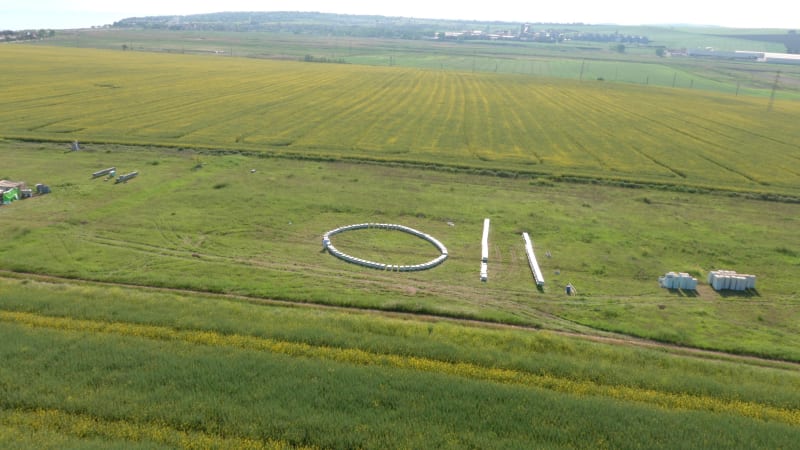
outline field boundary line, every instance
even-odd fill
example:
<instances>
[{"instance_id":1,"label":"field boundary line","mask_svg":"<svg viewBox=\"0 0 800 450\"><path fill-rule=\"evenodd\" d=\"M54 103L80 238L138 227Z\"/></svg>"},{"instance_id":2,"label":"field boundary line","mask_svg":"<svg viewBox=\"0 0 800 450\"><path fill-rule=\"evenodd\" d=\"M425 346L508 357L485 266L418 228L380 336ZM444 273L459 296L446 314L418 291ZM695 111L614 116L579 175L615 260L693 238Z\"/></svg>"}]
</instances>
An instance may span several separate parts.
<instances>
[{"instance_id":1,"label":"field boundary line","mask_svg":"<svg viewBox=\"0 0 800 450\"><path fill-rule=\"evenodd\" d=\"M256 158L274 158L290 160L336 163L370 164L386 167L398 167L418 170L441 171L449 173L460 173L518 178L545 179L549 181L578 184L594 184L613 187L646 188L676 192L688 192L715 195L738 196L753 200L769 201L796 204L800 203L800 194L791 194L787 192L740 189L729 187L718 187L699 184L684 184L637 178L610 178L584 175L563 170L538 171L534 170L515 170L500 166L484 167L479 165L449 164L388 158L371 158L364 156L345 156L333 153L290 152L274 146L263 152L243 149L227 148L210 148L191 144L143 143L89 139L81 141L86 144L105 145L117 145L131 147L194 152L212 156L237 155ZM70 143L70 140L51 138L40 138L18 135L0 135L0 140L34 143ZM738 172L733 172L761 188L771 187ZM716 161L707 160L729 171L729 169Z\"/></svg>"}]
</instances>

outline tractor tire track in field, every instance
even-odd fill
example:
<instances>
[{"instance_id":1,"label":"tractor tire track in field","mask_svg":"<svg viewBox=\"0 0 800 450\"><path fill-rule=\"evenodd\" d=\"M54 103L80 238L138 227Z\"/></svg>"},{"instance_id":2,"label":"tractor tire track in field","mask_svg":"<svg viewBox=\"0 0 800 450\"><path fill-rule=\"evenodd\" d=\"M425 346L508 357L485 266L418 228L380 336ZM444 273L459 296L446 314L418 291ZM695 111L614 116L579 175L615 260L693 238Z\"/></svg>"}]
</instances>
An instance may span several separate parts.
<instances>
[{"instance_id":1,"label":"tractor tire track in field","mask_svg":"<svg viewBox=\"0 0 800 450\"><path fill-rule=\"evenodd\" d=\"M221 264L262 269L277 272L302 276L318 280L338 280L341 276L341 269L321 267L316 264L285 263L268 257L261 258L253 257L235 257L218 255L191 249L171 248L150 244L122 241L111 238L87 235L82 237L82 241L116 249L123 249L142 255L154 256L152 260L145 258L136 258L128 259L130 265L135 263L137 270L153 270L158 267L174 265L176 260L188 265L207 264ZM407 283L400 282L395 275L387 275L379 271L371 271L363 277L354 277L350 283L368 288L388 288L399 293L405 293L408 287L408 283L412 283L424 292L440 295L455 296L460 299L473 299L480 294L476 290L465 287L442 287L432 282L402 279ZM517 306L514 302L498 302L485 299L483 303L510 306ZM105 268L104 273L112 273L113 268ZM164 257L171 258L169 262L162 261Z\"/></svg>"},{"instance_id":2,"label":"tractor tire track in field","mask_svg":"<svg viewBox=\"0 0 800 450\"><path fill-rule=\"evenodd\" d=\"M364 307L333 305L258 297L238 294L218 293L182 288L147 286L117 282L96 281L77 278L68 278L52 275L18 272L0 269L0 278L30 280L42 283L60 285L74 285L107 286L129 289L231 300L242 301L258 304L299 307L333 311L373 314L384 317L417 320L427 322L445 322L469 326L537 332L544 331L560 336L576 338L604 344L646 348L664 351L675 356L696 358L704 360L736 362L761 367L795 371L800 369L800 362L767 358L753 355L739 354L716 350L711 350L657 341L619 333L600 330L572 322L549 313L539 312L543 315L560 323L572 323L573 331L513 324L452 316Z\"/></svg>"},{"instance_id":3,"label":"tractor tire track in field","mask_svg":"<svg viewBox=\"0 0 800 450\"><path fill-rule=\"evenodd\" d=\"M725 150L720 144L687 131L683 130L678 127L656 119L642 113L638 113L632 110L629 110L625 113L643 120L643 121L653 123L674 133L688 138L693 141L695 141L716 149ZM698 152L693 155L707 161L713 165L723 169L738 176L743 178L748 181L762 186L764 183L757 179L741 171L707 156L703 153Z\"/></svg>"},{"instance_id":4,"label":"tractor tire track in field","mask_svg":"<svg viewBox=\"0 0 800 450\"><path fill-rule=\"evenodd\" d=\"M641 149L636 146L629 147L635 152L640 155L644 158L650 160L654 164L661 167L677 176L678 177L683 179L687 178L685 174L681 172L667 164L662 162L661 161L645 152Z\"/></svg>"}]
</instances>

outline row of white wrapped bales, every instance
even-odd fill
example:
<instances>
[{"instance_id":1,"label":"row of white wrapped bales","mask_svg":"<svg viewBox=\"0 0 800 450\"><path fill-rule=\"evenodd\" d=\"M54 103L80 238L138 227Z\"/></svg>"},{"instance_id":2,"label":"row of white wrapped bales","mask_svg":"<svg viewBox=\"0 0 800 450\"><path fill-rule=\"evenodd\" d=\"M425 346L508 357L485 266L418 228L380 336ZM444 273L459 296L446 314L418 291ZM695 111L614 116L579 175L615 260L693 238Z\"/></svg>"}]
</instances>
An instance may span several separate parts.
<instances>
[{"instance_id":1,"label":"row of white wrapped bales","mask_svg":"<svg viewBox=\"0 0 800 450\"><path fill-rule=\"evenodd\" d=\"M545 281L538 263L533 250L533 245L531 240L527 232L523 232L522 235L525 242L525 248L528 258L529 264L533 274L537 286L543 286Z\"/></svg>"},{"instance_id":2,"label":"row of white wrapped bales","mask_svg":"<svg viewBox=\"0 0 800 450\"><path fill-rule=\"evenodd\" d=\"M116 167L111 167L95 172L92 174L92 178L96 178L114 173L116 172Z\"/></svg>"},{"instance_id":3,"label":"row of white wrapped bales","mask_svg":"<svg viewBox=\"0 0 800 450\"><path fill-rule=\"evenodd\" d=\"M728 270L715 270L709 272L708 279L708 283L716 290L734 290L741 291L749 289L755 289L756 276L748 274L738 274L734 271Z\"/></svg>"},{"instance_id":4,"label":"row of white wrapped bales","mask_svg":"<svg viewBox=\"0 0 800 450\"><path fill-rule=\"evenodd\" d=\"M324 234L322 240L323 248L336 257L345 261L351 263L374 269L401 272L405 272L427 270L437 266L446 260L448 256L447 248L439 241L433 237L427 234L406 226L395 224L369 223L361 223L340 227L332 230ZM426 263L414 265L399 265L385 264L354 257L338 250L331 242L331 236L347 231L359 230L360 229L382 229L402 231L419 237L432 243L441 253L438 257Z\"/></svg>"},{"instance_id":5,"label":"row of white wrapped bales","mask_svg":"<svg viewBox=\"0 0 800 450\"><path fill-rule=\"evenodd\" d=\"M696 290L697 286L697 279L691 276L690 274L682 272L678 273L674 272L668 272L664 276L659 278L659 283L661 287L671 289Z\"/></svg>"},{"instance_id":6,"label":"row of white wrapped bales","mask_svg":"<svg viewBox=\"0 0 800 450\"><path fill-rule=\"evenodd\" d=\"M488 261L489 251L488 240L490 225L490 219L485 217L481 245L481 257L480 280L486 282L488 279Z\"/></svg>"},{"instance_id":7,"label":"row of white wrapped bales","mask_svg":"<svg viewBox=\"0 0 800 450\"><path fill-rule=\"evenodd\" d=\"M488 240L490 224L490 218L484 218L484 224L482 238L482 253L481 262L488 262L489 251Z\"/></svg>"}]
</instances>

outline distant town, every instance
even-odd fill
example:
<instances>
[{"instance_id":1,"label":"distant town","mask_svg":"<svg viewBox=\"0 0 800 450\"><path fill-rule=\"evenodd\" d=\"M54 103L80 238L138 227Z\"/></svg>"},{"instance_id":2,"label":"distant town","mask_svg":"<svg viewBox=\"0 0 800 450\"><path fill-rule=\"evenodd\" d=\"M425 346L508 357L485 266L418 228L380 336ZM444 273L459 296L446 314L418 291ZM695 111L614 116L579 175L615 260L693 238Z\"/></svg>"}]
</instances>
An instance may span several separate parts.
<instances>
[{"instance_id":1,"label":"distant town","mask_svg":"<svg viewBox=\"0 0 800 450\"><path fill-rule=\"evenodd\" d=\"M577 41L610 42L628 44L649 44L650 40L647 36L623 34L617 32L611 33L595 33L581 32L567 29L545 28L537 30L531 24L525 23L517 30L508 30L491 33L479 30L436 32L433 38L439 40L510 40L534 42L555 43L567 41Z\"/></svg>"}]
</instances>

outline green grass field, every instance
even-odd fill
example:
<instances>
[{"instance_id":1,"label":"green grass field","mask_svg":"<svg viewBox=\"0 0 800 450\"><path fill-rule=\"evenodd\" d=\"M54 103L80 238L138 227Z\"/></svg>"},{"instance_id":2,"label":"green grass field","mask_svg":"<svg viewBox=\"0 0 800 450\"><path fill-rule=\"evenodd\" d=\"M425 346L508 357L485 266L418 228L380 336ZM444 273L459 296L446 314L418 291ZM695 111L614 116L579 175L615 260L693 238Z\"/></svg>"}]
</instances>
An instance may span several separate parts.
<instances>
[{"instance_id":1,"label":"green grass field","mask_svg":"<svg viewBox=\"0 0 800 450\"><path fill-rule=\"evenodd\" d=\"M338 162L310 162L292 159L203 155L187 151L106 146L65 153L63 144L4 143L4 152L14 164L13 173L28 174L29 183L46 182L55 193L2 208L7 239L0 244L0 266L11 270L93 280L243 294L260 297L395 310L424 312L542 326L567 326L559 322L549 325L549 314L601 328L697 346L796 359L796 300L800 285L794 274L798 264L798 204L766 202L736 197L544 182L535 180ZM450 255L445 264L431 271L403 274L364 270L321 252L321 234L339 226L367 221L404 224L430 234L447 245ZM354 256L399 264L422 263L436 256L434 247L403 233L373 230L347 233L334 238L337 248ZM669 271L688 271L704 282L707 272L719 267L758 275L758 292L746 297L724 297L704 289L699 297L687 298L657 287L657 277ZM533 284L520 232L530 232L548 282L542 293ZM482 222L491 217L490 284L478 282ZM89 177L93 172L114 165L122 173L138 169L142 175L128 183L118 184ZM571 281L580 291L577 301L564 301L563 286ZM742 335L744 324L753 341L730 339ZM737 304L737 313L720 311Z\"/></svg>"},{"instance_id":2,"label":"green grass field","mask_svg":"<svg viewBox=\"0 0 800 450\"><path fill-rule=\"evenodd\" d=\"M48 184L54 192L0 207L0 394L0 446L29 448L428 448L792 448L800 431L800 326L800 261L797 102L779 97L769 112L765 97L511 74L329 64L84 49L0 45L8 74L0 80L6 107L0 114L0 178ZM448 261L430 271L406 273L376 271L345 263L322 251L321 235L335 227L362 222L400 223L430 234L448 246ZM424 263L437 255L433 246L403 233L367 229L334 236L336 247L354 256L398 264ZM757 289L740 294L714 291L704 283L708 271L721 268L758 275ZM702 283L696 293L659 289L656 278L668 271L688 271ZM533 284L520 232L530 232L547 282L542 290ZM480 238L484 217L491 218L489 282L479 282ZM139 176L124 184L90 175L111 165L121 174L139 170ZM576 297L563 294L567 282L578 288ZM70 153L68 143L77 138L84 148ZM591 61L585 75L601 70Z\"/></svg>"}]
</instances>

